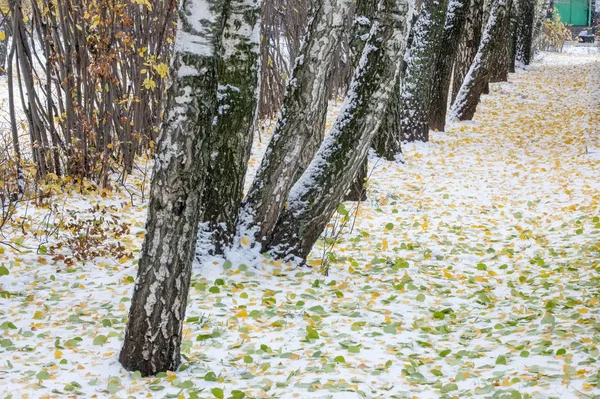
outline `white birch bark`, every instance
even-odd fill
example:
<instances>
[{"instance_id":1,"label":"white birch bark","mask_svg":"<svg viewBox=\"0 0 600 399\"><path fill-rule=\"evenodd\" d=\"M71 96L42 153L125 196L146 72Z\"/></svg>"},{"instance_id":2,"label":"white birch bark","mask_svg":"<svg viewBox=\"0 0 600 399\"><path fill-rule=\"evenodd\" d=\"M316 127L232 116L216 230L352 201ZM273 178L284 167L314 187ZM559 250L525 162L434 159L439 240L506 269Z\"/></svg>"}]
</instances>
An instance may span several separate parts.
<instances>
[{"instance_id":1,"label":"white birch bark","mask_svg":"<svg viewBox=\"0 0 600 399\"><path fill-rule=\"evenodd\" d=\"M198 208L201 190L204 183L203 169L206 165L206 142L211 130L217 102L217 90L215 44L215 30L219 13L217 2L213 0L183 0L180 7L177 36L175 43L165 120L162 126L152 177L146 229L124 342L119 359L124 368L131 371L138 370L144 377L163 371L176 370L180 363L180 348L182 336L182 324L185 315L198 222Z\"/></svg>"},{"instance_id":2,"label":"white birch bark","mask_svg":"<svg viewBox=\"0 0 600 399\"><path fill-rule=\"evenodd\" d=\"M351 0L319 0L313 6L312 16L287 89L283 106L276 125L275 130L256 176L242 207L239 230L245 235L252 235L261 242L272 230L286 202L288 194L300 171L307 166L302 160L310 160L319 147L324 135L324 131L328 96L328 82L331 71L331 66L345 23L346 14L351 7Z\"/></svg>"},{"instance_id":3,"label":"white birch bark","mask_svg":"<svg viewBox=\"0 0 600 399\"><path fill-rule=\"evenodd\" d=\"M305 260L314 244L339 204L362 162L376 133L387 104L395 78L399 72L401 59L407 39L408 24L407 20L412 4L405 0L382 0L366 46L339 115L331 130L310 165L292 189L288 199L288 206L283 212L269 240L268 247L271 253L282 258L296 257Z\"/></svg>"}]
</instances>

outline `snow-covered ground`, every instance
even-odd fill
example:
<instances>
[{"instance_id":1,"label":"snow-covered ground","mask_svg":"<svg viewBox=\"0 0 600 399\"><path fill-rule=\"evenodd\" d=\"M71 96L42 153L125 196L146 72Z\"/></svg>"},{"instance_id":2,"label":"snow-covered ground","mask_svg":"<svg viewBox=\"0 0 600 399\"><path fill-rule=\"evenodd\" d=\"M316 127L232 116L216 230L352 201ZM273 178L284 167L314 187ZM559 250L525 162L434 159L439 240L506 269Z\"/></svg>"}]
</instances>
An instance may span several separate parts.
<instances>
[{"instance_id":1,"label":"snow-covered ground","mask_svg":"<svg viewBox=\"0 0 600 399\"><path fill-rule=\"evenodd\" d=\"M0 244L0 277L0 398L215 398L468 398L587 398L600 396L598 367L600 355L600 158L599 78L600 60L595 53L568 48L564 54L546 54L539 63L510 77L510 83L492 84L492 94L483 97L474 121L451 124L448 133L432 133L431 143L406 146L403 165L372 158L368 202L360 205L353 230L342 232L341 241L331 249L329 277L320 276L318 269L295 269L272 263L258 270L238 256L231 262L205 265L194 274L184 333L182 370L147 379L123 370L117 361L127 315L145 218L145 202L138 197L142 176L131 177L127 191L84 196L73 192L55 201L58 206L50 220L74 208L86 215L97 204L132 226L118 241L133 254L133 260L102 258L69 266L35 251L43 237L23 237L20 229L13 232L12 241L33 249L19 253ZM50 212L46 207L31 207L20 211L30 230L48 228L41 219ZM322 247L317 246L309 262L317 267L323 262ZM267 128L254 153L264 152L269 134ZM78 231L63 228L60 233L64 240ZM255 154L250 167L256 167L260 159Z\"/></svg>"}]
</instances>

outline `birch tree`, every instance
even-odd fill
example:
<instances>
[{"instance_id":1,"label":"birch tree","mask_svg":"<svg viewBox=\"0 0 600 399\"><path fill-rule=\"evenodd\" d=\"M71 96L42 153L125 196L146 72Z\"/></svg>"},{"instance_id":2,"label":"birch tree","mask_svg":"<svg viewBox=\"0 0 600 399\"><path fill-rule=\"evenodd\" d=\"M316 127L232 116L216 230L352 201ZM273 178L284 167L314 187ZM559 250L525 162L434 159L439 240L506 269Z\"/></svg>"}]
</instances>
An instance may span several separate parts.
<instances>
[{"instance_id":1,"label":"birch tree","mask_svg":"<svg viewBox=\"0 0 600 399\"><path fill-rule=\"evenodd\" d=\"M403 82L400 113L400 124L402 141L429 141L429 117L433 87L433 78L438 57L441 47L442 37L448 1L444 0L424 0L414 30L414 36L412 44L407 54L406 74Z\"/></svg>"},{"instance_id":2,"label":"birch tree","mask_svg":"<svg viewBox=\"0 0 600 399\"><path fill-rule=\"evenodd\" d=\"M201 212L200 242L211 241L209 249L221 254L226 246L230 246L237 223L237 218L243 194L244 181L251 149L258 99L260 0L229 0L223 12L224 25L219 53L218 72L219 91L218 96L218 113L214 132L211 136L211 157L208 168L206 189L203 194Z\"/></svg>"},{"instance_id":3,"label":"birch tree","mask_svg":"<svg viewBox=\"0 0 600 399\"><path fill-rule=\"evenodd\" d=\"M288 206L283 212L276 225L267 244L267 249L275 255L283 258L296 257L305 260L311 249L338 206L368 151L389 98L394 80L399 72L400 63L406 41L408 26L407 20L412 4L405 0L382 0L367 43L338 117L318 152L305 172L292 189L288 198Z\"/></svg>"},{"instance_id":4,"label":"birch tree","mask_svg":"<svg viewBox=\"0 0 600 399\"><path fill-rule=\"evenodd\" d=\"M289 83L281 112L278 118L274 132L265 155L242 207L240 219L240 230L255 237L260 241L271 232L286 202L290 189L302 171L308 164L321 144L324 134L328 96L328 78L331 73L331 66L344 26L344 20L351 4L351 0L319 0L313 4L312 16Z\"/></svg>"},{"instance_id":5,"label":"birch tree","mask_svg":"<svg viewBox=\"0 0 600 399\"><path fill-rule=\"evenodd\" d=\"M497 23L499 24L497 38L494 42L494 48L492 51L492 57L490 64L489 82L504 82L508 80L508 75L510 64L509 58L510 56L510 47L512 40L511 35L510 24L513 0L507 1L506 12L500 15Z\"/></svg>"},{"instance_id":6,"label":"birch tree","mask_svg":"<svg viewBox=\"0 0 600 399\"><path fill-rule=\"evenodd\" d=\"M490 62L493 60L494 50L497 49L497 41L505 39L499 36L502 30L502 22L506 16L510 0L493 0L491 11L477 54L461 87L450 112L450 118L453 120L471 120L474 114L481 95L489 81Z\"/></svg>"},{"instance_id":7,"label":"birch tree","mask_svg":"<svg viewBox=\"0 0 600 399\"><path fill-rule=\"evenodd\" d=\"M458 48L460 36L461 38L469 9L470 0L451 0L448 6L441 42L440 49L432 81L432 93L431 108L429 118L429 127L434 130L445 131L445 123L448 104L448 98L452 73L452 69Z\"/></svg>"},{"instance_id":8,"label":"birch tree","mask_svg":"<svg viewBox=\"0 0 600 399\"><path fill-rule=\"evenodd\" d=\"M362 54L377 11L378 0L356 0L355 13L352 29L350 43L352 58L352 65L353 69L357 69ZM365 182L368 176L368 156L363 161L363 162L350 186L349 190L344 199L347 201L364 201L367 199L365 186Z\"/></svg>"},{"instance_id":9,"label":"birch tree","mask_svg":"<svg viewBox=\"0 0 600 399\"><path fill-rule=\"evenodd\" d=\"M518 16L518 21L516 31L516 44L515 55L517 63L523 65L529 65L532 59L532 46L534 25L536 4L536 0L518 0L517 4Z\"/></svg>"},{"instance_id":10,"label":"birch tree","mask_svg":"<svg viewBox=\"0 0 600 399\"><path fill-rule=\"evenodd\" d=\"M199 201L204 183L203 170L208 161L206 147L217 105L217 84L215 51L218 47L220 13L216 0L183 0L180 6L177 33L171 70L171 85L168 90L165 120L162 125L151 185L146 232L138 267L138 273L133 293L124 343L119 359L124 368L131 371L138 370L145 377L162 371L176 370L180 363L180 348L182 336L182 324L185 314L191 274L191 268L197 234Z\"/></svg>"},{"instance_id":11,"label":"birch tree","mask_svg":"<svg viewBox=\"0 0 600 399\"><path fill-rule=\"evenodd\" d=\"M477 53L481 38L483 22L483 0L471 0L467 18L463 32L464 32L459 41L459 45L457 55L454 64L452 93L451 102L453 103Z\"/></svg>"}]
</instances>

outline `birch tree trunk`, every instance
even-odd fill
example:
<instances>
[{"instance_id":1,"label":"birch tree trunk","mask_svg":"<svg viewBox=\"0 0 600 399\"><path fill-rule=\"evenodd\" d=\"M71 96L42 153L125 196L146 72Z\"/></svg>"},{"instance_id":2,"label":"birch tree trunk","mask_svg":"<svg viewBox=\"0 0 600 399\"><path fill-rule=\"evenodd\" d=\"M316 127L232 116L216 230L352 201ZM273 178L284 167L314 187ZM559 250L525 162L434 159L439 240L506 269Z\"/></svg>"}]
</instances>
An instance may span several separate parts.
<instances>
[{"instance_id":1,"label":"birch tree trunk","mask_svg":"<svg viewBox=\"0 0 600 399\"><path fill-rule=\"evenodd\" d=\"M499 36L502 27L501 23L506 16L507 12L507 7L506 0L494 0L492 6L489 19L480 44L479 49L471 67L460 89L455 102L452 107L450 113L451 120L471 120L474 114L481 95L488 83L489 77L490 64L494 56L493 52L497 47L497 41L505 39Z\"/></svg>"},{"instance_id":2,"label":"birch tree trunk","mask_svg":"<svg viewBox=\"0 0 600 399\"><path fill-rule=\"evenodd\" d=\"M355 8L355 18L352 28L350 44L352 52L352 64L353 70L357 68L376 14L378 2L377 0L357 0ZM368 174L368 155L363 162L350 186L349 190L344 199L346 201L365 201L367 198L365 184Z\"/></svg>"},{"instance_id":3,"label":"birch tree trunk","mask_svg":"<svg viewBox=\"0 0 600 399\"><path fill-rule=\"evenodd\" d=\"M533 31L534 25L536 0L518 0L518 21L516 33L516 63L523 65L529 65L532 59L532 49Z\"/></svg>"},{"instance_id":4,"label":"birch tree trunk","mask_svg":"<svg viewBox=\"0 0 600 399\"><path fill-rule=\"evenodd\" d=\"M344 20L351 4L351 0L320 0L313 4L312 16L287 89L282 109L269 145L252 185L241 209L239 230L241 235L250 235L260 241L270 233L275 225L292 186L315 153L323 138L324 134L329 87L328 83L331 72L331 66L344 26Z\"/></svg>"},{"instance_id":5,"label":"birch tree trunk","mask_svg":"<svg viewBox=\"0 0 600 399\"><path fill-rule=\"evenodd\" d=\"M511 9L511 13L509 27L509 56L508 54L509 62L508 69L511 74L515 72L516 57L517 37L518 22L519 24L518 6L519 0L514 0Z\"/></svg>"},{"instance_id":6,"label":"birch tree trunk","mask_svg":"<svg viewBox=\"0 0 600 399\"><path fill-rule=\"evenodd\" d=\"M401 97L401 92L407 67L407 64L403 57L401 61L401 69L395 80L392 92L388 101L387 107L377 133L373 139L372 147L379 156L389 161L402 161L401 155L402 151L402 140L400 123L401 117L400 113L402 108ZM419 16L419 11L422 5L422 0L417 0L414 5L415 7L411 12L409 19L409 31L407 40L405 53L409 53L413 41L416 22Z\"/></svg>"},{"instance_id":7,"label":"birch tree trunk","mask_svg":"<svg viewBox=\"0 0 600 399\"><path fill-rule=\"evenodd\" d=\"M414 28L413 46L408 50L407 59L406 74L404 78L401 97L400 124L402 141L429 141L429 118L433 87L433 80L439 53L441 49L442 37L448 1L444 0L425 0L422 5L419 17Z\"/></svg>"},{"instance_id":8,"label":"birch tree trunk","mask_svg":"<svg viewBox=\"0 0 600 399\"><path fill-rule=\"evenodd\" d=\"M198 248L198 252L207 251L222 254L224 249L230 245L235 231L239 210L243 195L244 181L251 149L257 109L258 95L260 8L260 0L230 0L224 12L224 25L219 55L218 68L219 91L218 96L218 113L214 132L211 136L211 158L208 166L207 181L202 200L201 219L199 243L211 242L210 248Z\"/></svg>"},{"instance_id":9,"label":"birch tree trunk","mask_svg":"<svg viewBox=\"0 0 600 399\"><path fill-rule=\"evenodd\" d=\"M508 80L509 64L509 55L511 39L510 36L510 23L513 0L506 0L506 11L502 17L499 16L498 25L499 23L499 31L497 35L498 39L494 41L495 45L492 58L490 62L490 69L489 82L505 82Z\"/></svg>"},{"instance_id":10,"label":"birch tree trunk","mask_svg":"<svg viewBox=\"0 0 600 399\"><path fill-rule=\"evenodd\" d=\"M406 0L382 0L359 66L355 73L340 113L332 128L312 162L290 193L288 200L288 206L283 212L268 242L267 249L276 256L283 258L295 257L305 260L311 249L338 206L368 151L373 137L378 128L389 97L394 79L399 72L400 62L406 42L408 24L407 17L410 13L411 4Z\"/></svg>"},{"instance_id":11,"label":"birch tree trunk","mask_svg":"<svg viewBox=\"0 0 600 399\"><path fill-rule=\"evenodd\" d=\"M483 21L483 0L471 0L467 18L463 32L459 42L459 46L454 66L451 103L454 103L459 90L477 53L481 37Z\"/></svg>"},{"instance_id":12,"label":"birch tree trunk","mask_svg":"<svg viewBox=\"0 0 600 399\"><path fill-rule=\"evenodd\" d=\"M547 11L550 4L551 0L541 0L541 3L538 7L537 3L534 7L534 18L532 38L532 42L531 57L530 61L532 62L537 52L541 50L544 27L544 22L546 18Z\"/></svg>"},{"instance_id":13,"label":"birch tree trunk","mask_svg":"<svg viewBox=\"0 0 600 399\"><path fill-rule=\"evenodd\" d=\"M459 42L466 20L469 9L470 0L451 0L448 7L442 38L441 46L433 77L431 109L429 117L429 127L434 130L441 131L445 131L445 122L448 105L448 98L453 65L458 47Z\"/></svg>"},{"instance_id":14,"label":"birch tree trunk","mask_svg":"<svg viewBox=\"0 0 600 399\"><path fill-rule=\"evenodd\" d=\"M124 342L119 359L124 368L131 371L138 370L144 377L163 371L176 370L180 363L180 348L182 336L182 324L185 314L191 274L191 269L198 227L198 207L204 181L203 170L207 162L207 143L217 105L217 86L215 50L219 36L217 19L220 14L215 0L183 0L181 5L171 73L171 85L168 90L165 120L162 125L151 185L146 229Z\"/></svg>"}]
</instances>

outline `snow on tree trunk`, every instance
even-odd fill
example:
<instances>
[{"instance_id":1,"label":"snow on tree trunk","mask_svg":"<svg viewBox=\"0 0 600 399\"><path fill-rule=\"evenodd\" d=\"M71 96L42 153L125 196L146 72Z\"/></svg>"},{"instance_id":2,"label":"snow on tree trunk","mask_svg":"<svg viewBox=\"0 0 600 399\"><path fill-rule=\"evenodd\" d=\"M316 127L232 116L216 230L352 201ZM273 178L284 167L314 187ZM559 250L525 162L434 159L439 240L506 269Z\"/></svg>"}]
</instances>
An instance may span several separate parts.
<instances>
[{"instance_id":1,"label":"snow on tree trunk","mask_svg":"<svg viewBox=\"0 0 600 399\"><path fill-rule=\"evenodd\" d=\"M376 14L378 2L377 0L357 0L355 8L355 17L352 29L350 43L352 54L352 64L353 70L357 68ZM349 190L344 199L346 201L365 201L367 198L365 184L368 174L368 157L365 157L362 164L350 186Z\"/></svg>"},{"instance_id":2,"label":"snow on tree trunk","mask_svg":"<svg viewBox=\"0 0 600 399\"><path fill-rule=\"evenodd\" d=\"M270 238L267 247L271 253L282 258L296 257L305 260L311 249L338 206L352 180L361 166L370 146L373 137L379 126L381 117L385 109L395 77L399 72L400 63L406 41L408 23L407 18L412 4L405 0L382 0L366 46L338 117L315 157L301 178L293 187L288 198L288 206L283 212Z\"/></svg>"},{"instance_id":3,"label":"snow on tree trunk","mask_svg":"<svg viewBox=\"0 0 600 399\"><path fill-rule=\"evenodd\" d=\"M452 91L451 104L455 101L458 92L468 72L477 52L481 38L482 27L483 23L483 0L471 0L467 18L460 41L454 65Z\"/></svg>"},{"instance_id":4,"label":"snow on tree trunk","mask_svg":"<svg viewBox=\"0 0 600 399\"><path fill-rule=\"evenodd\" d=\"M469 8L469 0L450 0L446 17L439 56L437 61L433 78L433 88L430 115L429 116L429 126L432 130L445 131L445 122L448 105L448 98L453 65L458 47L459 42L466 19Z\"/></svg>"},{"instance_id":5,"label":"snow on tree trunk","mask_svg":"<svg viewBox=\"0 0 600 399\"><path fill-rule=\"evenodd\" d=\"M401 154L402 150L401 146L402 140L400 132L401 86L403 78L403 71L401 70L395 80L391 94L379 128L377 133L373 139L372 147L379 156L387 160L392 161L397 160Z\"/></svg>"},{"instance_id":6,"label":"snow on tree trunk","mask_svg":"<svg viewBox=\"0 0 600 399\"><path fill-rule=\"evenodd\" d=\"M507 5L505 0L494 0L486 27L476 56L459 91L456 100L451 109L449 117L453 120L471 120L474 114L481 95L488 83L489 76L490 62L495 58L493 53L497 48L497 41L506 39L498 36L502 31L502 24L507 12Z\"/></svg>"},{"instance_id":7,"label":"snow on tree trunk","mask_svg":"<svg viewBox=\"0 0 600 399\"><path fill-rule=\"evenodd\" d=\"M231 0L224 11L224 25L218 63L218 80L219 84L217 121L211 139L211 159L208 167L207 180L202 199L201 219L198 254L212 249L216 253L222 253L225 247L229 246L234 235L243 194L244 180L250 155L257 108L258 94L260 9L260 0ZM210 240L211 244L208 248L200 247Z\"/></svg>"},{"instance_id":8,"label":"snow on tree trunk","mask_svg":"<svg viewBox=\"0 0 600 399\"><path fill-rule=\"evenodd\" d=\"M532 62L537 52L541 50L542 43L542 39L544 35L544 22L546 18L548 8L550 4L551 0L542 0L541 3L536 6L534 10L534 18L532 39L531 60Z\"/></svg>"},{"instance_id":9,"label":"snow on tree trunk","mask_svg":"<svg viewBox=\"0 0 600 399\"><path fill-rule=\"evenodd\" d=\"M252 235L261 242L271 232L284 206L291 187L317 151L324 134L328 96L328 83L331 72L331 65L345 25L345 19L352 0L320 0L313 5L312 16L289 83L286 92L282 109L269 145L241 210L239 231L241 235Z\"/></svg>"},{"instance_id":10,"label":"snow on tree trunk","mask_svg":"<svg viewBox=\"0 0 600 399\"><path fill-rule=\"evenodd\" d=\"M510 23L513 0L506 0L506 11L499 21L497 22L500 26L499 31L497 35L498 39L494 42L495 46L490 64L489 82L506 82L508 79L509 66L510 36Z\"/></svg>"},{"instance_id":11,"label":"snow on tree trunk","mask_svg":"<svg viewBox=\"0 0 600 399\"><path fill-rule=\"evenodd\" d=\"M218 14L216 0L182 0L171 72L171 80L166 107L166 118L162 125L151 185L146 229L124 342L119 359L124 368L131 371L138 370L144 377L163 371L176 370L180 363L180 348L191 273L191 268L198 228L198 207L204 181L203 172L207 162L206 146L213 122L217 104L217 85L215 47L218 34L215 30Z\"/></svg>"},{"instance_id":12,"label":"snow on tree trunk","mask_svg":"<svg viewBox=\"0 0 600 399\"><path fill-rule=\"evenodd\" d=\"M442 37L448 1L444 0L424 0L414 30L414 37L412 45L407 54L407 66L402 89L400 115L401 141L429 141L429 118L433 86L433 79L439 54L441 49Z\"/></svg>"},{"instance_id":13,"label":"snow on tree trunk","mask_svg":"<svg viewBox=\"0 0 600 399\"><path fill-rule=\"evenodd\" d=\"M517 64L525 65L529 65L532 59L532 45L536 3L538 3L534 0L518 0L518 21L516 33L516 60Z\"/></svg>"}]
</instances>

